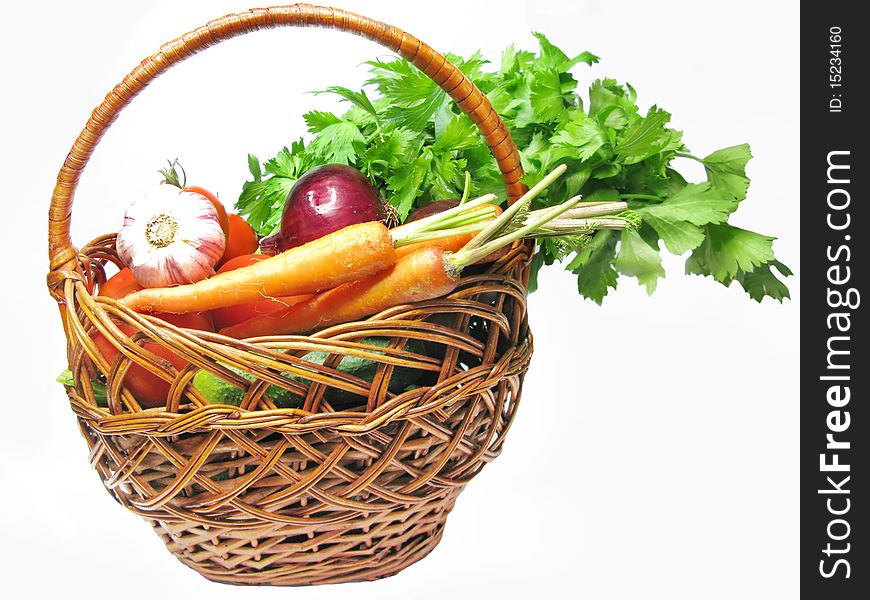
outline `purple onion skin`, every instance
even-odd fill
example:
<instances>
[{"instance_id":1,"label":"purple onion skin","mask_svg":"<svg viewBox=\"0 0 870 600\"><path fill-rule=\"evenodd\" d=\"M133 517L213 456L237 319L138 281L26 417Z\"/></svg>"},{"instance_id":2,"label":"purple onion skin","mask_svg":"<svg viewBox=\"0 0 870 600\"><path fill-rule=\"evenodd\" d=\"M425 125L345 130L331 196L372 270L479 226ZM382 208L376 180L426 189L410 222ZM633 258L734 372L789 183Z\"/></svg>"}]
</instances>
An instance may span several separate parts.
<instances>
[{"instance_id":1,"label":"purple onion skin","mask_svg":"<svg viewBox=\"0 0 870 600\"><path fill-rule=\"evenodd\" d=\"M353 224L374 221L382 221L387 217L383 199L362 173L353 167L335 164L313 167L295 182L289 194L284 209L279 232L260 241L260 247L264 254L276 254L319 238Z\"/></svg>"},{"instance_id":2,"label":"purple onion skin","mask_svg":"<svg viewBox=\"0 0 870 600\"><path fill-rule=\"evenodd\" d=\"M410 222L425 218L446 211L459 205L461 199L455 198L434 201L411 212L406 219L405 222Z\"/></svg>"},{"instance_id":3,"label":"purple onion skin","mask_svg":"<svg viewBox=\"0 0 870 600\"><path fill-rule=\"evenodd\" d=\"M281 243L281 233L280 231L259 240L259 247L262 254L273 256L283 251L280 249Z\"/></svg>"}]
</instances>

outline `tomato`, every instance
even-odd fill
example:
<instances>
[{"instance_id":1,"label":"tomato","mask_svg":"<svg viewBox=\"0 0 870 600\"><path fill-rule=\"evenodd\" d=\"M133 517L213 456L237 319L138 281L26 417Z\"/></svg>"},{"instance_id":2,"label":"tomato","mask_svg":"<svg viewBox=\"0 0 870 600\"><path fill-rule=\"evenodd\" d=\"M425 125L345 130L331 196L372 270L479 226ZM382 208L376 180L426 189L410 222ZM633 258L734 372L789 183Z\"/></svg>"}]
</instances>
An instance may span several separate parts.
<instances>
[{"instance_id":1,"label":"tomato","mask_svg":"<svg viewBox=\"0 0 870 600\"><path fill-rule=\"evenodd\" d=\"M228 215L229 223L229 231L224 254L217 266L221 266L230 260L243 255L250 255L257 251L259 244L256 233L250 225L241 217L235 214Z\"/></svg>"},{"instance_id":2,"label":"tomato","mask_svg":"<svg viewBox=\"0 0 870 600\"><path fill-rule=\"evenodd\" d=\"M225 236L228 238L230 233L230 226L227 212L224 206L217 196L204 188L197 186L187 186L183 188L183 191L196 193L201 195L208 199L214 206L218 214L218 219Z\"/></svg>"},{"instance_id":3,"label":"tomato","mask_svg":"<svg viewBox=\"0 0 870 600\"><path fill-rule=\"evenodd\" d=\"M294 304L308 299L312 295L300 295L277 298L268 298L261 300L212 310L215 328L219 330L242 322L254 317L274 313ZM252 264L270 257L260 254L245 254L232 258L219 268L218 273L229 271Z\"/></svg>"},{"instance_id":4,"label":"tomato","mask_svg":"<svg viewBox=\"0 0 870 600\"><path fill-rule=\"evenodd\" d=\"M171 384L138 364L130 364L124 377L125 386L133 395L139 404L146 408L158 407L165 404ZM99 295L119 299L130 293L143 289L136 282L130 269L125 267L100 287ZM183 314L158 314L154 315L178 327L208 331L214 331L214 326L210 312ZM153 343L145 343L144 348L171 364L178 370L183 369L188 364L186 360L159 344ZM120 353L101 333L93 333L93 341L109 364L113 364ZM133 337L138 331L134 326L122 323L119 327L128 337Z\"/></svg>"},{"instance_id":5,"label":"tomato","mask_svg":"<svg viewBox=\"0 0 870 600\"><path fill-rule=\"evenodd\" d=\"M122 298L129 294L143 289L136 280L130 268L123 268L116 274L110 278L103 284L99 287L99 295L117 299Z\"/></svg>"},{"instance_id":6,"label":"tomato","mask_svg":"<svg viewBox=\"0 0 870 600\"><path fill-rule=\"evenodd\" d=\"M255 263L270 257L263 254L246 253L246 254L239 255L229 259L219 268L217 272L220 273L234 270Z\"/></svg>"}]
</instances>

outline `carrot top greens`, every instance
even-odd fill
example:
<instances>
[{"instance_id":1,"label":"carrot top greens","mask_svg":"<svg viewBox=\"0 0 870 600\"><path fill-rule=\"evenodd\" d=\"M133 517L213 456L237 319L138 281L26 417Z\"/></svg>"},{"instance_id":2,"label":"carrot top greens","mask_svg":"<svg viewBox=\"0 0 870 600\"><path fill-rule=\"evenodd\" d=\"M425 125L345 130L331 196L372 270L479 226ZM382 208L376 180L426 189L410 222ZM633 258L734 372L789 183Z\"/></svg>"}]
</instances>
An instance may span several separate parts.
<instances>
[{"instance_id":1,"label":"carrot top greens","mask_svg":"<svg viewBox=\"0 0 870 600\"><path fill-rule=\"evenodd\" d=\"M780 301L790 295L781 279L792 272L773 255L773 238L732 226L726 222L746 197L749 181L744 170L751 155L747 143L723 149L699 158L681 142L682 133L667 127L671 114L656 106L641 111L634 88L611 79L593 80L584 99L577 91L578 83L571 71L578 65L592 65L600 59L587 51L570 58L541 34L535 34L540 46L536 52L506 48L496 70L477 53L467 59L446 55L486 94L510 130L520 150L526 181L531 187L561 163L568 167L567 174L532 201L534 210L555 206L580 193L584 201L625 202L642 219L641 227L599 231L590 236L540 238L535 254L530 289L536 287L536 274L542 265L561 261L577 277L580 294L599 303L617 284L619 274L635 277L651 293L664 273L660 256L662 248L678 256L689 252L685 272L709 276L727 286L736 280L755 301L768 296ZM304 115L311 136L292 143L263 164L252 154L247 158L253 179L245 183L236 207L263 236L278 229L283 204L295 180L313 166L328 163L350 164L364 172L404 219L411 210L441 198L504 192L500 172L475 126L433 81L402 59L368 62L372 76L360 92L334 85L323 92L337 94L351 105L343 115L314 110ZM699 161L706 169L707 181L688 183L672 164L677 158ZM469 191L465 173L472 174Z\"/></svg>"}]
</instances>

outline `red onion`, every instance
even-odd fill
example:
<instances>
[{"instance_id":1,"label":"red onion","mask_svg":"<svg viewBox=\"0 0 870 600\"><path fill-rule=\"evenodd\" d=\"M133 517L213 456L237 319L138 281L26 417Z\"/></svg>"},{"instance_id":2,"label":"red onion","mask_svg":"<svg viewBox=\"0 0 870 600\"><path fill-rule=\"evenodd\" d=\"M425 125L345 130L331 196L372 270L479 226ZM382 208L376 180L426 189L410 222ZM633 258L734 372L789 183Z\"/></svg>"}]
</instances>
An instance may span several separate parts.
<instances>
[{"instance_id":1,"label":"red onion","mask_svg":"<svg viewBox=\"0 0 870 600\"><path fill-rule=\"evenodd\" d=\"M298 246L353 224L386 219L387 213L383 199L362 173L353 167L335 164L314 167L296 181L289 194L284 209L279 232L260 241L260 249L265 254L276 254L293 247Z\"/></svg>"}]
</instances>

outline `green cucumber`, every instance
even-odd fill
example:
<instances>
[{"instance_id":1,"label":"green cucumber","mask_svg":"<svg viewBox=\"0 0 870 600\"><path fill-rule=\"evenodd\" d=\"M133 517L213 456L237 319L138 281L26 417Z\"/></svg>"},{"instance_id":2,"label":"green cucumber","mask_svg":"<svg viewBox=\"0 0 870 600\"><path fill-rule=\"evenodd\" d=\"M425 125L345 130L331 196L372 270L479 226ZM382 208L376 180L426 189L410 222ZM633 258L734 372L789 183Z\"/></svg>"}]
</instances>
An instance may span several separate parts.
<instances>
[{"instance_id":1,"label":"green cucumber","mask_svg":"<svg viewBox=\"0 0 870 600\"><path fill-rule=\"evenodd\" d=\"M218 376L206 371L199 370L193 379L193 385L200 391L210 404L221 404L239 406L245 395L244 390ZM301 398L289 391L276 385L270 385L265 393L278 408L288 408L301 406ZM228 369L248 380L253 382L256 378L245 371L229 366Z\"/></svg>"},{"instance_id":2,"label":"green cucumber","mask_svg":"<svg viewBox=\"0 0 870 600\"><path fill-rule=\"evenodd\" d=\"M193 385L199 389L211 404L225 404L239 406L245 393L242 389L207 371L199 371L193 379ZM372 383L380 363L372 360L348 355L342 357L335 369L341 372ZM413 384L422 376L423 372L417 369L396 366L393 371L388 388L391 393L400 393ZM301 407L302 398L278 386L270 385L265 392L278 408ZM363 396L343 390L328 388L324 394L324 399L331 403L339 403L343 405L349 402L358 402ZM312 351L301 357L308 362L323 365L330 353L319 351ZM425 354L423 343L417 340L409 340L404 347L404 351ZM372 337L362 341L367 345L385 349L389 342L387 338ZM311 383L309 379L295 374L281 374L288 379L306 385ZM251 381L255 380L253 375L231 367L232 371Z\"/></svg>"},{"instance_id":3,"label":"green cucumber","mask_svg":"<svg viewBox=\"0 0 870 600\"><path fill-rule=\"evenodd\" d=\"M91 379L91 386L97 405L101 407L107 407L108 403L105 383L97 379ZM56 381L63 384L64 386L73 387L75 386L74 378L72 373L70 370L66 370L57 377Z\"/></svg>"}]
</instances>

